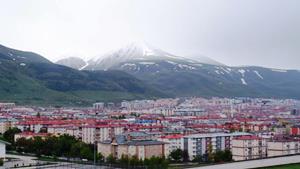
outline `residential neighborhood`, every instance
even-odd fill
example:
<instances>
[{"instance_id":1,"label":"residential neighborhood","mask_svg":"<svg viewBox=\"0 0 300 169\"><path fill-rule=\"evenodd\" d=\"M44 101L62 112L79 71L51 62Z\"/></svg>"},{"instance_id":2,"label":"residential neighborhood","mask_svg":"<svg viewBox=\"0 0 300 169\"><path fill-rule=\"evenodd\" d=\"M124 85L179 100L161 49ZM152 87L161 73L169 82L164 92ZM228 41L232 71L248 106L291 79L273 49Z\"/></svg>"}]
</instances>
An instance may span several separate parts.
<instances>
[{"instance_id":1,"label":"residential neighborhood","mask_svg":"<svg viewBox=\"0 0 300 169\"><path fill-rule=\"evenodd\" d=\"M91 150L103 156L103 160L110 158L120 160L125 157L145 160L153 157L164 158L174 161L179 160L202 163L224 161L216 156L221 152L230 152L230 161L241 161L291 155L300 153L300 139L299 130L300 114L299 107L300 101L289 99L284 100L252 98L196 98L191 98L124 101L113 103L98 102L88 107L48 107L24 106L11 103L1 103L0 112L1 110L0 128L3 135L13 129L19 131L14 134L13 144L17 150L23 140L34 140L38 139L47 140L53 137L60 137L69 136L87 145L93 145ZM12 144L4 141L1 144L1 157L5 159L5 151L2 147ZM174 160L174 153L180 150L184 156ZM92 154L89 159L93 161Z\"/></svg>"}]
</instances>

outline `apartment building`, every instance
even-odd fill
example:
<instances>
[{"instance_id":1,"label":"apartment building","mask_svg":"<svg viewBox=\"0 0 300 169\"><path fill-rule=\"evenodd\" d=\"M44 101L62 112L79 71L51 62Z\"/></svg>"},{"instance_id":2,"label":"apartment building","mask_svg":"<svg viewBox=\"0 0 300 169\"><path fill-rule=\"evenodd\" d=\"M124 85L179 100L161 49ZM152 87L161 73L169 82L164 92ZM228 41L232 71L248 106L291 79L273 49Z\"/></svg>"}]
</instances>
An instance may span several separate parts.
<instances>
[{"instance_id":1,"label":"apartment building","mask_svg":"<svg viewBox=\"0 0 300 169\"><path fill-rule=\"evenodd\" d=\"M159 138L158 140L161 141L168 143L165 147L166 151L165 149L165 155L167 158L169 154L173 151L177 149L183 149L183 135L181 134L174 134L172 135L166 135Z\"/></svg>"},{"instance_id":2,"label":"apartment building","mask_svg":"<svg viewBox=\"0 0 300 169\"><path fill-rule=\"evenodd\" d=\"M64 134L68 135L73 136L78 139L82 139L82 127L77 125L78 126L74 125L66 125L68 126L64 125L59 125L57 126L52 126L48 127L47 132L52 134L56 136L64 135Z\"/></svg>"},{"instance_id":3,"label":"apartment building","mask_svg":"<svg viewBox=\"0 0 300 169\"><path fill-rule=\"evenodd\" d=\"M273 139L267 142L268 146L267 153L268 151L268 157L280 156L296 154L300 153L300 141L299 139L289 138L275 138L277 139Z\"/></svg>"},{"instance_id":4,"label":"apartment building","mask_svg":"<svg viewBox=\"0 0 300 169\"><path fill-rule=\"evenodd\" d=\"M91 144L91 143L95 143L96 140L98 142L106 140L124 132L124 125L89 125L87 126L83 126L82 129L82 140L83 142Z\"/></svg>"},{"instance_id":5,"label":"apartment building","mask_svg":"<svg viewBox=\"0 0 300 169\"><path fill-rule=\"evenodd\" d=\"M254 159L265 158L267 155L267 140L256 136L240 136L242 137L233 138L232 143L232 150L233 160L237 161Z\"/></svg>"},{"instance_id":6,"label":"apartment building","mask_svg":"<svg viewBox=\"0 0 300 169\"><path fill-rule=\"evenodd\" d=\"M130 139L124 135L118 135L110 139L97 143L97 149L98 153L100 153L105 157L109 157L107 156L112 155L118 159L119 159L124 155L129 157L133 157L134 156L142 160L151 158L152 156L159 157L163 157L165 154L165 147L166 143L160 141L152 140L140 140Z\"/></svg>"},{"instance_id":7,"label":"apartment building","mask_svg":"<svg viewBox=\"0 0 300 169\"><path fill-rule=\"evenodd\" d=\"M209 152L210 151L214 152L218 150L224 150L228 149L231 150L232 146L232 141L234 137L246 136L250 136L251 134L243 132L236 132L234 133L215 133L197 134L186 136L183 139L183 148L186 152L187 150L191 161L192 160L198 155L203 155Z\"/></svg>"},{"instance_id":8,"label":"apartment building","mask_svg":"<svg viewBox=\"0 0 300 169\"><path fill-rule=\"evenodd\" d=\"M15 127L15 125L17 122L17 120L12 118L1 118L0 121L0 134L4 134L8 129Z\"/></svg>"}]
</instances>

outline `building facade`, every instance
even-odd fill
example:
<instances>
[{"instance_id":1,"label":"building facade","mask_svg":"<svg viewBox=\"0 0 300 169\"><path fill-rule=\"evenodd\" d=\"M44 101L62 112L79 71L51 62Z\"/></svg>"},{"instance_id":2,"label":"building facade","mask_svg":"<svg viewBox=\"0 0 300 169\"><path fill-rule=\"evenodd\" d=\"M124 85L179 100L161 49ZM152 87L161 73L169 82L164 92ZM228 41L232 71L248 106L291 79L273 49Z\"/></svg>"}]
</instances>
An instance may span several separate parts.
<instances>
[{"instance_id":1,"label":"building facade","mask_svg":"<svg viewBox=\"0 0 300 169\"><path fill-rule=\"evenodd\" d=\"M125 136L121 135L120 135L116 137L115 137L110 140L102 141L104 142L99 142L97 145L97 149L98 153L101 153L104 157L108 157L110 155L118 159L122 158L122 156L126 156L131 157L135 156L139 159L143 160L148 159L154 156L155 157L163 157L165 154L165 147L166 143L160 141L152 140L128 140Z\"/></svg>"},{"instance_id":2,"label":"building facade","mask_svg":"<svg viewBox=\"0 0 300 169\"><path fill-rule=\"evenodd\" d=\"M241 132L236 132L234 133L215 133L197 134L186 136L183 139L183 149L188 152L190 160L192 160L198 155L203 155L208 153L209 152L215 152L219 150L227 150L225 149L231 150L232 146L232 141L234 137L245 136L249 136L252 134Z\"/></svg>"},{"instance_id":3,"label":"building facade","mask_svg":"<svg viewBox=\"0 0 300 169\"><path fill-rule=\"evenodd\" d=\"M233 160L236 161L246 160L263 158L267 157L267 140L256 136L241 136L243 137L234 138L232 141L232 150Z\"/></svg>"},{"instance_id":4,"label":"building facade","mask_svg":"<svg viewBox=\"0 0 300 169\"><path fill-rule=\"evenodd\" d=\"M106 140L124 132L124 126L118 125L95 125L91 126L86 126L82 127L82 141L89 144L102 141Z\"/></svg>"},{"instance_id":5,"label":"building facade","mask_svg":"<svg viewBox=\"0 0 300 169\"><path fill-rule=\"evenodd\" d=\"M300 153L300 140L296 139L281 139L279 140L272 140L267 143L268 145L268 150L267 148L268 153L268 157L280 156L296 154Z\"/></svg>"}]
</instances>

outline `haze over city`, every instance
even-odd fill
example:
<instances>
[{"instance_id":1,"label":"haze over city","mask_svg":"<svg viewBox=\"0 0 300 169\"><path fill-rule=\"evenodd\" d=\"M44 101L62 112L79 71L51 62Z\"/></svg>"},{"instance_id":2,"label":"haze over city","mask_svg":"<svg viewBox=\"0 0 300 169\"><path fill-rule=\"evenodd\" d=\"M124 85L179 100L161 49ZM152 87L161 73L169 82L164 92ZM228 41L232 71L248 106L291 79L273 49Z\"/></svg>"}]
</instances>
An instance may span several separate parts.
<instances>
[{"instance_id":1,"label":"haze over city","mask_svg":"<svg viewBox=\"0 0 300 169\"><path fill-rule=\"evenodd\" d=\"M220 0L213 1L207 0L190 0L188 4L183 0L158 0L146 1L128 0L117 1L113 0L105 1L76 1L70 0L44 1L30 0L26 1L14 0L7 1L1 0L0 12L1 27L0 32L0 44L23 50L36 52L53 61L70 56L75 56L87 59L120 47L133 41L144 41L156 47L176 55L192 57L206 56L230 66L251 65L289 69L300 69L300 16L298 8L300 1L294 0L283 1L279 0L268 0L264 1L258 0L245 1L231 0L226 1Z\"/></svg>"}]
</instances>

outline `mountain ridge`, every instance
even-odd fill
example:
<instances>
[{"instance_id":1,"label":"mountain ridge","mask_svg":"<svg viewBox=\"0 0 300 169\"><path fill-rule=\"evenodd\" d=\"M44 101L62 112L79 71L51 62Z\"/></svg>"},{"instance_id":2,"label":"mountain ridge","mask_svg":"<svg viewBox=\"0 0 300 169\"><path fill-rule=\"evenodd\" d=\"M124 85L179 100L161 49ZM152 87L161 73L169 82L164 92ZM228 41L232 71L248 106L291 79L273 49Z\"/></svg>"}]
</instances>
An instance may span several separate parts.
<instances>
[{"instance_id":1,"label":"mountain ridge","mask_svg":"<svg viewBox=\"0 0 300 169\"><path fill-rule=\"evenodd\" d=\"M300 86L300 72L296 70L290 70L267 68L257 66L237 67L228 66L219 63L213 64L202 63L196 60L170 54L160 49L150 47L143 45L139 45L133 44L121 49L116 50L108 55L104 55L99 62L92 64L84 68L91 71L98 70L119 70L124 71L149 84L164 91L168 94L175 96L219 96L224 97L228 96L233 97L238 96L245 97L249 96L254 97L285 97L300 98L300 93L297 88L298 83ZM279 83L278 78L282 80Z\"/></svg>"},{"instance_id":2,"label":"mountain ridge","mask_svg":"<svg viewBox=\"0 0 300 169\"><path fill-rule=\"evenodd\" d=\"M116 70L108 71L81 71L64 66L55 64L42 57L43 56L30 52L24 52L7 48L1 45L0 56L0 83L0 101L11 101L23 104L47 104L52 105L63 104L86 105L94 102L103 100L110 101L114 101L122 99L153 98L166 96L158 90L146 84L140 80L125 72ZM107 95L107 91L113 94L111 95ZM98 97L93 94L98 92Z\"/></svg>"},{"instance_id":3,"label":"mountain ridge","mask_svg":"<svg viewBox=\"0 0 300 169\"><path fill-rule=\"evenodd\" d=\"M80 68L74 69L61 65L55 64L37 54L30 52L25 52L3 47L0 48L0 74L1 78L0 82L0 100L5 101L15 101L19 103L34 104L74 104L83 105L90 104L97 101L116 101L138 99L145 99L167 97L190 97L194 96L211 97L215 96L222 97L252 97L293 98L300 99L300 90L297 89L300 85L300 71L268 68L255 66L239 67L233 67L221 65L214 65L202 63L198 61L170 54L159 49L144 48L140 49L140 46L134 45L129 49L117 50L117 54L113 52L106 56L108 57L99 59L99 64L91 65L87 64ZM118 60L115 58L124 58Z\"/></svg>"}]
</instances>

